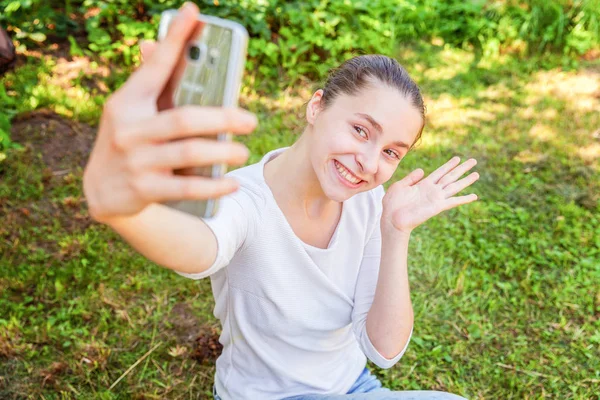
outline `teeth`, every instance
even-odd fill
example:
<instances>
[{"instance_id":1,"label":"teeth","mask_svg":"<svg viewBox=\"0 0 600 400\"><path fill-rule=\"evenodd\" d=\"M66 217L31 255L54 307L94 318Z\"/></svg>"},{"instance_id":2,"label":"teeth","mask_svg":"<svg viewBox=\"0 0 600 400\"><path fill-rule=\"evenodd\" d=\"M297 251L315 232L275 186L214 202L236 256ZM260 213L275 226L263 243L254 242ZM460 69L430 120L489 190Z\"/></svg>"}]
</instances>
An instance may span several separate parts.
<instances>
[{"instance_id":1,"label":"teeth","mask_svg":"<svg viewBox=\"0 0 600 400\"><path fill-rule=\"evenodd\" d=\"M338 162L336 160L335 164L337 169L341 176L345 178L348 181L353 184L358 184L361 180L356 178L345 168Z\"/></svg>"}]
</instances>

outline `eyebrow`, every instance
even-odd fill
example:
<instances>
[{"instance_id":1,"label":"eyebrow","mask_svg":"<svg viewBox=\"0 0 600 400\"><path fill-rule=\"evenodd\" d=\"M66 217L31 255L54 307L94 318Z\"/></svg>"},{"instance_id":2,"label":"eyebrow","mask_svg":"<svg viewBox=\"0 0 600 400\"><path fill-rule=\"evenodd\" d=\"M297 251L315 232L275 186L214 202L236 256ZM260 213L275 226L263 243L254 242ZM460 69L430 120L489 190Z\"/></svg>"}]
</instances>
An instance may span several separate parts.
<instances>
[{"instance_id":1,"label":"eyebrow","mask_svg":"<svg viewBox=\"0 0 600 400\"><path fill-rule=\"evenodd\" d=\"M377 130L380 134L383 133L383 129L379 123L373 118L370 115L362 113L356 113L354 114L365 119ZM401 141L397 141L392 143L396 146L401 147L408 149L410 149L410 145L407 144Z\"/></svg>"}]
</instances>

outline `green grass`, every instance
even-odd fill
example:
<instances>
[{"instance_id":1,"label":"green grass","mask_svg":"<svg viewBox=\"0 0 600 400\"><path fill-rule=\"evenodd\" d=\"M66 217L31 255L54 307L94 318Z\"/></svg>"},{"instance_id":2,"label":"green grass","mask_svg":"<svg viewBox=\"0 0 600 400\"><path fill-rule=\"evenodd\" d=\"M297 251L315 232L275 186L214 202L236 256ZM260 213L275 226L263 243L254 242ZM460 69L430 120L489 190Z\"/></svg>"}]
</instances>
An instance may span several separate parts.
<instances>
[{"instance_id":1,"label":"green grass","mask_svg":"<svg viewBox=\"0 0 600 400\"><path fill-rule=\"evenodd\" d=\"M396 389L439 389L453 392L474 399L597 399L600 382L600 148L600 65L585 64L575 70L539 69L537 60L515 62L509 58L485 60L475 67L468 52L430 46L401 50L397 56L421 85L427 99L429 123L420 146L401 163L396 179L419 166L430 172L453 155L478 158L481 180L474 186L480 202L443 214L416 230L410 248L411 288L416 320L413 340L401 361L391 370L375 370L386 386ZM208 398L214 370L213 360L197 361L198 346L193 338L211 333L215 326L209 280L188 281L143 259L107 228L89 222L81 192L81 168L72 167L70 173L54 175L45 165L35 146L8 150L0 168L0 398ZM65 90L52 83L54 59L35 67L28 65L4 79L11 90L23 94L19 112L44 106L74 120L96 123L104 97L102 93L89 94L81 77L70 80L75 89ZM291 144L302 128L301 108L309 93L304 90L267 97L246 91L243 105L259 114L260 125L255 134L243 140L252 151L251 163L272 148ZM157 345L156 349L112 389L108 388L132 365Z\"/></svg>"}]
</instances>

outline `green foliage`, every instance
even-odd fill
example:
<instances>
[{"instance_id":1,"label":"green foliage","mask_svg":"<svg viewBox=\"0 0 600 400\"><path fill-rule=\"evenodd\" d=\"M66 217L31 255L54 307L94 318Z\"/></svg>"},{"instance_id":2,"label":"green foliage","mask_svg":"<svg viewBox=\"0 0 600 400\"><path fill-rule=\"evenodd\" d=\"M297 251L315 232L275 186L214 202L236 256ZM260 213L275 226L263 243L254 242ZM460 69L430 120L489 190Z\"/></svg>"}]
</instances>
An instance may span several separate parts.
<instances>
[{"instance_id":1,"label":"green foliage","mask_svg":"<svg viewBox=\"0 0 600 400\"><path fill-rule=\"evenodd\" d=\"M517 36L529 44L530 52L541 52L547 49L569 53L573 52L581 54L599 43L600 25L600 4L597 0L565 2L550 2L542 0L531 0L527 8L515 6L511 7L521 27Z\"/></svg>"},{"instance_id":2,"label":"green foliage","mask_svg":"<svg viewBox=\"0 0 600 400\"><path fill-rule=\"evenodd\" d=\"M600 0L565 1L561 0L495 1L478 0L470 1L453 0L449 1L426 0L411 2L399 2L403 10L397 37L406 39L438 37L451 46L469 47L479 53L485 50L496 54L501 50L523 45L527 54L541 54L548 51L561 53L571 57L582 54L591 49L600 45Z\"/></svg>"},{"instance_id":3,"label":"green foliage","mask_svg":"<svg viewBox=\"0 0 600 400\"><path fill-rule=\"evenodd\" d=\"M17 144L12 142L10 135L11 120L17 113L17 101L15 96L9 96L4 85L0 85L0 163L6 158L5 151L11 148L19 147Z\"/></svg>"},{"instance_id":4,"label":"green foliage","mask_svg":"<svg viewBox=\"0 0 600 400\"><path fill-rule=\"evenodd\" d=\"M266 77L274 77L286 75L293 81L302 76L313 78L321 78L342 60L358 53L378 53L391 54L395 47L394 31L397 7L391 2L385 0L365 1L327 1L313 0L300 3L292 2L274 3L268 11L270 15L268 30L271 37L258 37L252 42L249 52L251 59L249 64L251 71L255 65L260 73Z\"/></svg>"},{"instance_id":5,"label":"green foliage","mask_svg":"<svg viewBox=\"0 0 600 400\"><path fill-rule=\"evenodd\" d=\"M279 78L286 75L289 83L302 76L321 79L331 66L358 52L391 53L396 46L404 42L438 37L451 46L470 46L477 52L487 49L495 52L522 42L530 53L553 51L571 55L581 54L600 44L600 0L565 1L561 0L493 1L389 0L309 0L305 1L259 0L211 1L196 1L203 12L238 21L247 28L251 36L249 70L258 71L261 78ZM132 2L125 0L77 0L62 2L0 0L0 23L8 23L16 33L16 38L30 42L45 42L48 36L66 38L70 33L87 40L87 49L106 58L130 65L137 40L154 38L160 12L182 5L179 0L143 0Z\"/></svg>"},{"instance_id":6,"label":"green foliage","mask_svg":"<svg viewBox=\"0 0 600 400\"><path fill-rule=\"evenodd\" d=\"M0 113L0 151L5 149L9 147L10 143L10 121L11 115L9 107L14 106L14 98L9 97L6 93L4 86L0 86L0 104L4 105Z\"/></svg>"}]
</instances>

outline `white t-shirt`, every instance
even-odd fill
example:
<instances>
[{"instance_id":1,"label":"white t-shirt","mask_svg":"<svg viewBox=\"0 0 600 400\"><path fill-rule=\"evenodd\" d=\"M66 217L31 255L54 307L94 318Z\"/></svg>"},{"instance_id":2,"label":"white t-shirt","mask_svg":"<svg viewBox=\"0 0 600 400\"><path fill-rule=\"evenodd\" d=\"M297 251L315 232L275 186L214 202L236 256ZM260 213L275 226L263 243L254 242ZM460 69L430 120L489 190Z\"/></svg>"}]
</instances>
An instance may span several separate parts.
<instances>
[{"instance_id":1,"label":"white t-shirt","mask_svg":"<svg viewBox=\"0 0 600 400\"><path fill-rule=\"evenodd\" d=\"M392 359L385 359L375 348L366 333L366 320L374 295L378 276L381 248L379 221L382 210L383 186L355 195L343 203L341 218L327 249L316 248L303 242L296 236L276 202L264 178L264 163L286 150L282 148L268 153L261 162L227 173L240 181L240 190L221 199L218 212L213 218L204 220L217 237L218 251L214 264L201 274L180 274L195 280L210 276L215 302L214 314L222 323L221 343L224 349L216 364L215 387L222 400L269 400L304 394L346 394L365 367L367 357L379 367L389 368L399 360L406 348Z\"/></svg>"}]
</instances>

